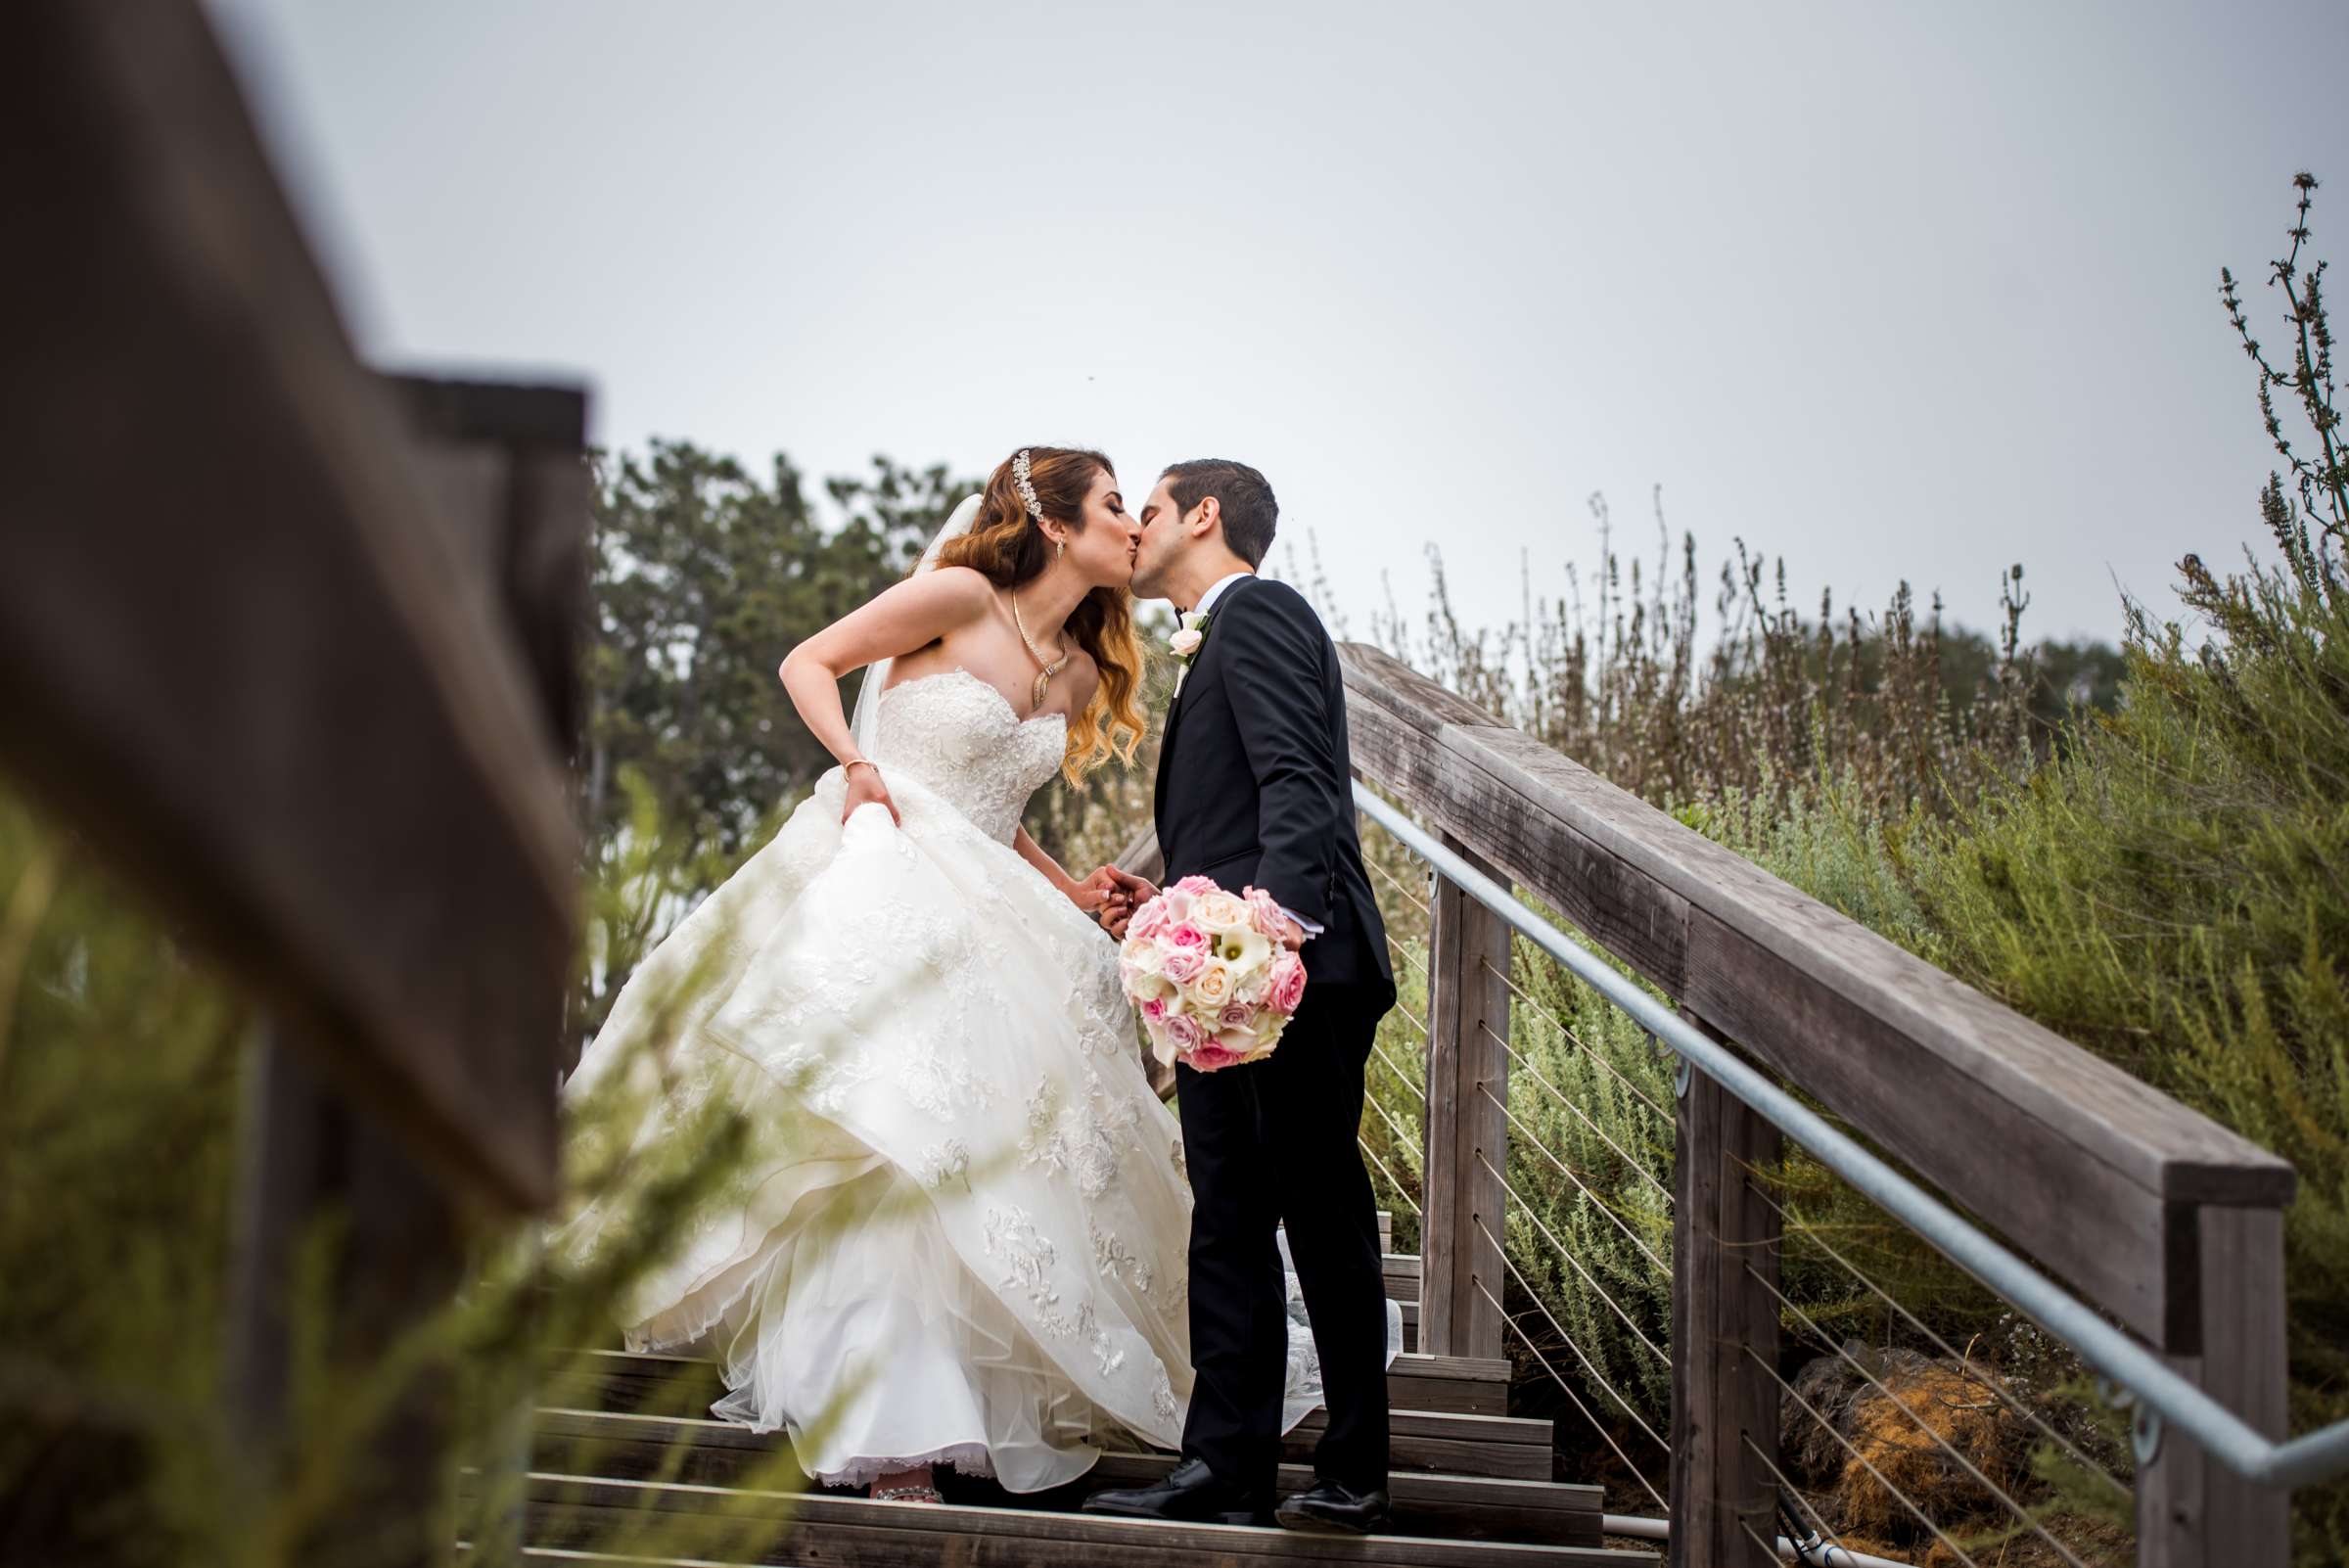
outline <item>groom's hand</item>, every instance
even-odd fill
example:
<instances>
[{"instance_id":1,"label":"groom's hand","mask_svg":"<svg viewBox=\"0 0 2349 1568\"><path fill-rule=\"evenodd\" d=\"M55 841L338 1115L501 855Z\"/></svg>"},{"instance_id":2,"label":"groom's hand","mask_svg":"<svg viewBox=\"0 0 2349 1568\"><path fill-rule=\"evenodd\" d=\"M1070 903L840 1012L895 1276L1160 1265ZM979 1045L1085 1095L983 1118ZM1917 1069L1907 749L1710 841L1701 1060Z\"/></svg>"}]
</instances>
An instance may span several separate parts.
<instances>
[{"instance_id":1,"label":"groom's hand","mask_svg":"<svg viewBox=\"0 0 2349 1568\"><path fill-rule=\"evenodd\" d=\"M1114 865L1104 865L1098 873L1114 879L1126 896L1128 909L1134 909L1159 896L1160 890L1146 879Z\"/></svg>"}]
</instances>

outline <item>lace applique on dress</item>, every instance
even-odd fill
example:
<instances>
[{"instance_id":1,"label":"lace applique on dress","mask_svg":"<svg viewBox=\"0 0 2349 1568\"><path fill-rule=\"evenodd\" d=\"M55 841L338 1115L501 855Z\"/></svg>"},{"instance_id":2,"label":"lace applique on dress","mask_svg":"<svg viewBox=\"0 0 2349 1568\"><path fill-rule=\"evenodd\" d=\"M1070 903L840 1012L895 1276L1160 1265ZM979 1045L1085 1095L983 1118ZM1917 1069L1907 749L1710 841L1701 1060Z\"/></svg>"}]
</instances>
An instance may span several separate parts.
<instances>
[{"instance_id":1,"label":"lace applique on dress","mask_svg":"<svg viewBox=\"0 0 2349 1568\"><path fill-rule=\"evenodd\" d=\"M1011 843L1029 798L1059 769L1066 750L1066 717L1057 714L1020 718L1002 694L983 678L959 668L900 682L883 694L875 758L886 777L900 772L912 775L998 842Z\"/></svg>"}]
</instances>

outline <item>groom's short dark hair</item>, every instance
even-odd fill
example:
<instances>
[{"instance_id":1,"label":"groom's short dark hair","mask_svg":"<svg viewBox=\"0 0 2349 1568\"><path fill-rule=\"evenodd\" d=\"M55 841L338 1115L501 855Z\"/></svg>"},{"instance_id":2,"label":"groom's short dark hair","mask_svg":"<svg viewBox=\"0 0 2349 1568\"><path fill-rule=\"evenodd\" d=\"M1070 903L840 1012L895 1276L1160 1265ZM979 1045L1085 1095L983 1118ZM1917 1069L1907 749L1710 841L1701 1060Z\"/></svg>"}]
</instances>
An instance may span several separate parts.
<instances>
[{"instance_id":1,"label":"groom's short dark hair","mask_svg":"<svg viewBox=\"0 0 2349 1568\"><path fill-rule=\"evenodd\" d=\"M1252 567L1260 567L1274 538L1278 509L1271 487L1260 470L1231 460L1201 459L1170 465L1162 474L1178 508L1186 515L1210 495L1219 500L1226 545Z\"/></svg>"}]
</instances>

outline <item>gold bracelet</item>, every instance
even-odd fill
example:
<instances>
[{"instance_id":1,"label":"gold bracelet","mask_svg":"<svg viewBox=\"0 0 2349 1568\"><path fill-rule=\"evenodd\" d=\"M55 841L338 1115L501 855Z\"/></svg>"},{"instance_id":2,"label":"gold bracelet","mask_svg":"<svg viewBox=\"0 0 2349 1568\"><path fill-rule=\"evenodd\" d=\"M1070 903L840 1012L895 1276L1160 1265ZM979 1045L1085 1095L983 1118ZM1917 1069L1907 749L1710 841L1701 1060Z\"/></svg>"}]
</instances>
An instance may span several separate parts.
<instances>
[{"instance_id":1,"label":"gold bracelet","mask_svg":"<svg viewBox=\"0 0 2349 1568\"><path fill-rule=\"evenodd\" d=\"M842 763L844 773L857 765L864 765L873 768L878 773L878 765L866 758L858 758Z\"/></svg>"}]
</instances>

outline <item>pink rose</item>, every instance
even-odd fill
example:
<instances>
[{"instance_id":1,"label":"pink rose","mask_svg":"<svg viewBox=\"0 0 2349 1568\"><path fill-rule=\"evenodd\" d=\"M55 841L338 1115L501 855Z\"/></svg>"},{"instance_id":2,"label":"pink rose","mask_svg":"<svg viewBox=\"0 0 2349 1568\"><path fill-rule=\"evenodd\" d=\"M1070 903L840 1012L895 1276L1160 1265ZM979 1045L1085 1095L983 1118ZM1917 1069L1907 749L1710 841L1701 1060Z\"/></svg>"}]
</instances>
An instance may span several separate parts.
<instances>
[{"instance_id":1,"label":"pink rose","mask_svg":"<svg viewBox=\"0 0 2349 1568\"><path fill-rule=\"evenodd\" d=\"M1186 1013L1176 1013L1166 1018L1163 1027L1164 1036L1176 1051L1186 1055L1209 1042L1210 1037L1204 1025L1195 1017Z\"/></svg>"},{"instance_id":2,"label":"pink rose","mask_svg":"<svg viewBox=\"0 0 2349 1568\"><path fill-rule=\"evenodd\" d=\"M1141 1015L1146 1023L1153 1024L1163 1023L1168 1013L1168 1004L1163 998L1152 997L1143 1001L1140 1009Z\"/></svg>"},{"instance_id":3,"label":"pink rose","mask_svg":"<svg viewBox=\"0 0 2349 1568\"><path fill-rule=\"evenodd\" d=\"M1216 1043L1207 1043L1185 1053L1185 1059L1195 1071L1209 1072L1238 1064L1246 1059L1240 1054Z\"/></svg>"},{"instance_id":4,"label":"pink rose","mask_svg":"<svg viewBox=\"0 0 2349 1568\"><path fill-rule=\"evenodd\" d=\"M1229 1030L1253 1031L1256 1023L1257 1009L1247 1002L1235 1001L1223 1006L1218 1018L1220 1028Z\"/></svg>"},{"instance_id":5,"label":"pink rose","mask_svg":"<svg viewBox=\"0 0 2349 1568\"><path fill-rule=\"evenodd\" d=\"M1305 966L1294 953L1282 952L1272 963L1267 977L1266 1005L1285 1016L1294 1014L1301 1003L1305 992L1307 980Z\"/></svg>"},{"instance_id":6,"label":"pink rose","mask_svg":"<svg viewBox=\"0 0 2349 1568\"><path fill-rule=\"evenodd\" d=\"M1213 881L1203 876L1194 874L1181 879L1173 885L1174 890L1195 897L1211 893L1221 891Z\"/></svg>"},{"instance_id":7,"label":"pink rose","mask_svg":"<svg viewBox=\"0 0 2349 1568\"><path fill-rule=\"evenodd\" d=\"M1185 948L1204 950L1208 944L1208 933L1200 926L1187 920L1172 926L1164 935L1164 941L1169 947L1179 949Z\"/></svg>"},{"instance_id":8,"label":"pink rose","mask_svg":"<svg viewBox=\"0 0 2349 1568\"><path fill-rule=\"evenodd\" d=\"M1168 913L1164 900L1154 898L1141 906L1128 925L1128 941L1141 940L1146 942L1161 936L1169 924Z\"/></svg>"},{"instance_id":9,"label":"pink rose","mask_svg":"<svg viewBox=\"0 0 2349 1568\"><path fill-rule=\"evenodd\" d=\"M1288 918L1271 895L1263 889L1249 886L1244 895L1256 929L1265 936L1277 939L1288 923Z\"/></svg>"},{"instance_id":10,"label":"pink rose","mask_svg":"<svg viewBox=\"0 0 2349 1568\"><path fill-rule=\"evenodd\" d=\"M1195 979L1206 966L1206 956L1203 948L1171 946L1161 955L1161 967L1167 978L1178 985L1185 985Z\"/></svg>"}]
</instances>

